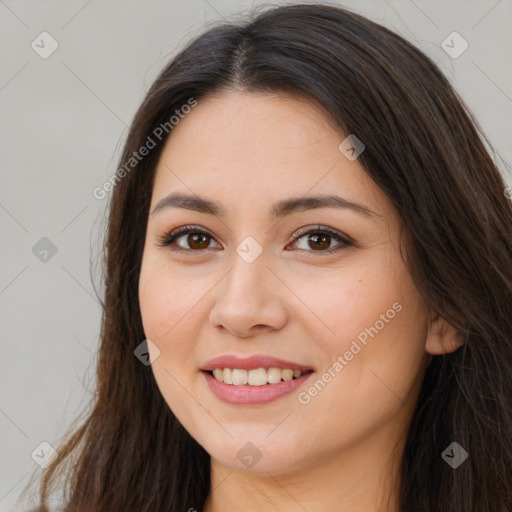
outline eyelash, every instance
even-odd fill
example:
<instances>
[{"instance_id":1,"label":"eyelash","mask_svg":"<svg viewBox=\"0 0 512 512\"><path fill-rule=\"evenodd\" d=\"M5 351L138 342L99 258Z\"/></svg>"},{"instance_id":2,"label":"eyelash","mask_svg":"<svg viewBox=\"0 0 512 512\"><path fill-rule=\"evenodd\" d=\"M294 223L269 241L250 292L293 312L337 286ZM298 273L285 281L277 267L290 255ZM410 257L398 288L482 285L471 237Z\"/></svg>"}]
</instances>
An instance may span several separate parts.
<instances>
[{"instance_id":1,"label":"eyelash","mask_svg":"<svg viewBox=\"0 0 512 512\"><path fill-rule=\"evenodd\" d=\"M180 247L170 247L174 242L183 235L192 233L197 234L206 235L212 239L215 239L210 233L193 225L187 225L178 228L162 236L158 237L158 246L162 247L166 247L175 252L187 253L188 252L202 252L210 250L209 248L196 250L190 249L184 249ZM348 237L344 237L339 233L325 226L318 226L303 232L300 230L294 235L293 243L307 235L312 234L326 234L342 244L331 249L318 251L299 249L301 251L326 254L332 254L337 253L354 244Z\"/></svg>"}]
</instances>

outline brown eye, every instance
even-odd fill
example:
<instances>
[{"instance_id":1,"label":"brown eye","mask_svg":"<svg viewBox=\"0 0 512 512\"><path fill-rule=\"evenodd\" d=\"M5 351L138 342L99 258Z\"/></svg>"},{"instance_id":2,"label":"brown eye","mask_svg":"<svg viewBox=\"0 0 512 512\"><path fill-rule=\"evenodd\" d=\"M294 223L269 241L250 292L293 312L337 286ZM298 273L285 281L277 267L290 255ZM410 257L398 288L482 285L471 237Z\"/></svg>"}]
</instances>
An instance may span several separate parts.
<instances>
[{"instance_id":1,"label":"brown eye","mask_svg":"<svg viewBox=\"0 0 512 512\"><path fill-rule=\"evenodd\" d=\"M311 252L330 254L340 251L354 244L348 237L346 239L342 234L328 228L320 227L295 235L295 241L292 245L304 252ZM212 249L211 242L215 241L212 235L205 231L195 226L183 226L158 239L160 246L169 246L169 249L179 252L199 252ZM334 247L330 247L333 241L338 242Z\"/></svg>"},{"instance_id":2,"label":"brown eye","mask_svg":"<svg viewBox=\"0 0 512 512\"><path fill-rule=\"evenodd\" d=\"M339 233L325 227L323 228L319 226L317 229L311 229L306 232L298 233L295 237L294 247L302 251L310 252L317 252L331 254L340 251L349 246L354 245L351 241L343 236ZM332 247L331 245L333 241L338 243Z\"/></svg>"},{"instance_id":3,"label":"brown eye","mask_svg":"<svg viewBox=\"0 0 512 512\"><path fill-rule=\"evenodd\" d=\"M209 233L193 226L183 226L160 238L159 239L159 246L167 246L174 251L180 251L197 252L213 248L209 245L214 238Z\"/></svg>"},{"instance_id":4,"label":"brown eye","mask_svg":"<svg viewBox=\"0 0 512 512\"><path fill-rule=\"evenodd\" d=\"M330 246L330 235L322 234L310 234L308 237L308 242L311 248L322 250L328 249Z\"/></svg>"},{"instance_id":5,"label":"brown eye","mask_svg":"<svg viewBox=\"0 0 512 512\"><path fill-rule=\"evenodd\" d=\"M208 248L211 237L209 235L201 233L191 233L186 236L186 241L190 248L199 250Z\"/></svg>"}]
</instances>

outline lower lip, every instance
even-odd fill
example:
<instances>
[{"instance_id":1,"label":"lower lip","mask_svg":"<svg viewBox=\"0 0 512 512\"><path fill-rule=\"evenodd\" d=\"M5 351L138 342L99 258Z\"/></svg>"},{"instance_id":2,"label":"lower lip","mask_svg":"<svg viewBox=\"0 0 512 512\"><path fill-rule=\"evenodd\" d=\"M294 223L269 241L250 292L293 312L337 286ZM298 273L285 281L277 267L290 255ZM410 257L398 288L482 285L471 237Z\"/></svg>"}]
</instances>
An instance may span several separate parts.
<instances>
[{"instance_id":1,"label":"lower lip","mask_svg":"<svg viewBox=\"0 0 512 512\"><path fill-rule=\"evenodd\" d=\"M315 372L310 372L290 381L284 381L274 384L267 384L260 386L226 384L217 380L207 371L201 371L205 376L208 385L211 391L221 400L227 403L237 405L250 405L265 404L276 400L294 391L306 381Z\"/></svg>"}]
</instances>

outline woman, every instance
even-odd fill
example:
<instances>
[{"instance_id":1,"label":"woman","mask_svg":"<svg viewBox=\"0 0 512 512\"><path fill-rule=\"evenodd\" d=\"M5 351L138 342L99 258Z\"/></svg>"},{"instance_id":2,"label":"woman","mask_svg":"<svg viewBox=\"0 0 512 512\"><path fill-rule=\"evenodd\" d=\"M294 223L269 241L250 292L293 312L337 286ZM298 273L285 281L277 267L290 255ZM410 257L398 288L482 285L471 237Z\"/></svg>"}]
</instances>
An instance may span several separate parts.
<instances>
[{"instance_id":1,"label":"woman","mask_svg":"<svg viewBox=\"0 0 512 512\"><path fill-rule=\"evenodd\" d=\"M57 478L68 472L66 511L122 511L319 510L427 512L506 512L512 505L512 240L512 208L502 177L482 143L480 129L445 77L427 57L393 32L345 9L315 4L274 7L241 24L229 23L208 30L177 55L156 80L135 116L113 184L106 248L106 290L94 404L86 419L58 450L59 455L42 477L41 511Z\"/></svg>"}]
</instances>

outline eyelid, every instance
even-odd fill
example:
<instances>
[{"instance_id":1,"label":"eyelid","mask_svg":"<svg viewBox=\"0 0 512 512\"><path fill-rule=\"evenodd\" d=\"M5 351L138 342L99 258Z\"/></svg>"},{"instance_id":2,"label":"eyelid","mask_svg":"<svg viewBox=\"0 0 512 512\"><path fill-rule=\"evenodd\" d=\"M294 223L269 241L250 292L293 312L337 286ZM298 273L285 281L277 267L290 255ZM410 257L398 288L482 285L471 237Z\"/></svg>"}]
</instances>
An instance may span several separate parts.
<instances>
[{"instance_id":1,"label":"eyelid","mask_svg":"<svg viewBox=\"0 0 512 512\"><path fill-rule=\"evenodd\" d=\"M321 255L333 254L356 244L351 237L329 227L318 224L316 225L303 227L295 232L292 236L291 244L295 244L304 236L311 233L324 233L337 240L340 244L330 249L318 251L299 249L297 250L308 253L318 253ZM196 225L184 225L169 231L157 237L158 242L157 246L166 247L175 252L196 253L201 253L212 250L211 248L197 250L189 249L184 249L180 247L169 248L178 238L191 233L196 233L208 235L212 239L216 241L216 237L206 229Z\"/></svg>"},{"instance_id":2,"label":"eyelid","mask_svg":"<svg viewBox=\"0 0 512 512\"><path fill-rule=\"evenodd\" d=\"M298 240L300 238L304 235L309 233L324 232L333 236L341 239L348 244L349 243L356 243L349 236L333 228L323 225L318 224L311 226L307 226L296 231L293 235L294 241Z\"/></svg>"},{"instance_id":3,"label":"eyelid","mask_svg":"<svg viewBox=\"0 0 512 512\"><path fill-rule=\"evenodd\" d=\"M215 236L206 229L196 225L184 225L171 230L166 232L161 236L157 236L158 246L163 247L169 246L182 236L192 233L206 234L214 240L216 239ZM191 249L184 249L179 247L177 248L172 248L173 251L178 252L203 252L210 249L204 249L200 251L195 251Z\"/></svg>"},{"instance_id":4,"label":"eyelid","mask_svg":"<svg viewBox=\"0 0 512 512\"><path fill-rule=\"evenodd\" d=\"M292 245L298 243L301 238L310 233L323 233L328 235L340 243L338 245L330 249L318 251L299 249L298 250L308 255L309 258L312 255L318 254L319 256L336 254L352 246L355 246L355 242L347 235L333 228L317 224L316 226L305 227L298 230L293 235Z\"/></svg>"}]
</instances>

